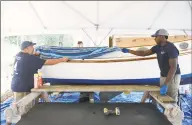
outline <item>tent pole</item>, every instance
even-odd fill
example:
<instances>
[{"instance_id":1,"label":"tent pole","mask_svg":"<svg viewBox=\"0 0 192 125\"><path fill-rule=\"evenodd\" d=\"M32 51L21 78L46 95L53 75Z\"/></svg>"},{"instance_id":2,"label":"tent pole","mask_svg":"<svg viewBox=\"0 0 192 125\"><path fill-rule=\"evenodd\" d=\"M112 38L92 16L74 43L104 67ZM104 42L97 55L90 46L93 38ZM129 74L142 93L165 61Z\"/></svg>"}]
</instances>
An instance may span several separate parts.
<instances>
[{"instance_id":1,"label":"tent pole","mask_svg":"<svg viewBox=\"0 0 192 125\"><path fill-rule=\"evenodd\" d=\"M30 0L29 2L28 2L30 6L34 12L41 24L44 29L48 29L47 28L44 24L42 20L36 10Z\"/></svg>"},{"instance_id":2,"label":"tent pole","mask_svg":"<svg viewBox=\"0 0 192 125\"><path fill-rule=\"evenodd\" d=\"M100 42L98 46L100 46L100 45L108 35L112 32L113 28L107 33L107 34Z\"/></svg>"},{"instance_id":3,"label":"tent pole","mask_svg":"<svg viewBox=\"0 0 192 125\"><path fill-rule=\"evenodd\" d=\"M124 6L120 7L120 9L116 12L111 15L109 16L111 17L109 17L100 23L100 25L102 25L106 24L108 21L113 20L115 19L112 19L120 15L122 12L127 10L130 9L129 7L134 4L135 4L135 0L134 2L132 2L127 5L126 6L126 2Z\"/></svg>"},{"instance_id":4,"label":"tent pole","mask_svg":"<svg viewBox=\"0 0 192 125\"><path fill-rule=\"evenodd\" d=\"M97 1L97 26L99 26L99 1Z\"/></svg>"},{"instance_id":5,"label":"tent pole","mask_svg":"<svg viewBox=\"0 0 192 125\"><path fill-rule=\"evenodd\" d=\"M67 6L72 10L78 14L86 20L92 24L95 25L95 23L93 22L81 13L77 10L65 2L64 1L60 1Z\"/></svg>"},{"instance_id":6,"label":"tent pole","mask_svg":"<svg viewBox=\"0 0 192 125\"><path fill-rule=\"evenodd\" d=\"M160 10L152 23L149 27L148 29L151 29L154 24L156 21L160 16L162 12L166 6L168 2L169 1L166 1L162 8Z\"/></svg>"},{"instance_id":7,"label":"tent pole","mask_svg":"<svg viewBox=\"0 0 192 125\"><path fill-rule=\"evenodd\" d=\"M82 31L87 35L89 39L93 42L94 46L97 46L95 42L93 40L82 27Z\"/></svg>"},{"instance_id":8,"label":"tent pole","mask_svg":"<svg viewBox=\"0 0 192 125\"><path fill-rule=\"evenodd\" d=\"M191 1L185 1L188 2L190 9L192 9L192 3L189 2Z\"/></svg>"},{"instance_id":9,"label":"tent pole","mask_svg":"<svg viewBox=\"0 0 192 125\"><path fill-rule=\"evenodd\" d=\"M188 35L184 29L183 32L184 32L187 37Z\"/></svg>"}]
</instances>

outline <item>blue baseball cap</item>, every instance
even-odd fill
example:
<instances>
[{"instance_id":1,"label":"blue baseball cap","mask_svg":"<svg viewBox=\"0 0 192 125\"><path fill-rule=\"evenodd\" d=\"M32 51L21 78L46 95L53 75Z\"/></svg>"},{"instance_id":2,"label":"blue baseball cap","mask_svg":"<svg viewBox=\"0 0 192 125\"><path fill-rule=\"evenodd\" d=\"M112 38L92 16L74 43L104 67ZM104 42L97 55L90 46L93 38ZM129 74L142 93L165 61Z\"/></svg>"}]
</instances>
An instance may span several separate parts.
<instances>
[{"instance_id":1,"label":"blue baseball cap","mask_svg":"<svg viewBox=\"0 0 192 125\"><path fill-rule=\"evenodd\" d=\"M23 50L28 47L31 46L35 45L37 44L30 41L23 41L20 47L21 50Z\"/></svg>"},{"instance_id":2,"label":"blue baseball cap","mask_svg":"<svg viewBox=\"0 0 192 125\"><path fill-rule=\"evenodd\" d=\"M169 36L169 33L164 29L160 29L156 31L155 34L151 35L151 37L164 36Z\"/></svg>"}]
</instances>

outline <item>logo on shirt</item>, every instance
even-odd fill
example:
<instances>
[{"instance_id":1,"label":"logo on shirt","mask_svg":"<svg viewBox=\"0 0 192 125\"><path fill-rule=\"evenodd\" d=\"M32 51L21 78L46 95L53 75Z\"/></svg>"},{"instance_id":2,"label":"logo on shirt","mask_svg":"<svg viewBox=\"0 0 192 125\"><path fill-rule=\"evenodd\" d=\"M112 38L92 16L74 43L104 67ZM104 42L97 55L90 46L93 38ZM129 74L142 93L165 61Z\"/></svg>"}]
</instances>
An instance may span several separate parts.
<instances>
[{"instance_id":1,"label":"logo on shirt","mask_svg":"<svg viewBox=\"0 0 192 125\"><path fill-rule=\"evenodd\" d=\"M163 51L161 51L162 56L164 54L166 53Z\"/></svg>"},{"instance_id":2,"label":"logo on shirt","mask_svg":"<svg viewBox=\"0 0 192 125\"><path fill-rule=\"evenodd\" d=\"M17 60L21 60L21 57L17 56L16 58Z\"/></svg>"}]
</instances>

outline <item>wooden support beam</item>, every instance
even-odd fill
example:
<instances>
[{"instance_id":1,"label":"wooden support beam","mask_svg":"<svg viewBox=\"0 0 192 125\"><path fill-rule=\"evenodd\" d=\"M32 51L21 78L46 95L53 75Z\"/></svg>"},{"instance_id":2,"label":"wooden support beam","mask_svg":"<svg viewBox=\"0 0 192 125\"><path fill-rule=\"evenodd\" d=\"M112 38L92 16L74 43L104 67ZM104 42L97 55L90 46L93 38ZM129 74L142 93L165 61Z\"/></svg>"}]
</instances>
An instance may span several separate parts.
<instances>
[{"instance_id":1,"label":"wooden support beam","mask_svg":"<svg viewBox=\"0 0 192 125\"><path fill-rule=\"evenodd\" d=\"M103 92L115 92L117 91L122 92L120 91L127 93L127 92L136 91L158 91L161 89L157 86L153 86L141 85L59 85L45 86L45 85L41 87L36 89L34 88L30 91L35 92L98 92L96 91Z\"/></svg>"},{"instance_id":2,"label":"wooden support beam","mask_svg":"<svg viewBox=\"0 0 192 125\"><path fill-rule=\"evenodd\" d=\"M183 111L180 110L180 108L175 102L172 98L166 95L167 96L162 96L158 93L160 92L150 92L151 97L157 101L157 103L159 103L164 109L164 114L170 122L174 125L182 125L182 120L184 119L184 115Z\"/></svg>"},{"instance_id":3,"label":"wooden support beam","mask_svg":"<svg viewBox=\"0 0 192 125\"><path fill-rule=\"evenodd\" d=\"M22 116L28 112L35 104L35 100L40 96L41 92L33 92L27 95L17 102L12 104L7 108L6 108L4 112L6 121L6 124L12 123L16 123L20 120Z\"/></svg>"},{"instance_id":4,"label":"wooden support beam","mask_svg":"<svg viewBox=\"0 0 192 125\"><path fill-rule=\"evenodd\" d=\"M169 96L168 95L164 96L160 95L160 93L158 92L150 92L150 95L157 101L159 101L163 103L175 103L175 100Z\"/></svg>"},{"instance_id":5,"label":"wooden support beam","mask_svg":"<svg viewBox=\"0 0 192 125\"><path fill-rule=\"evenodd\" d=\"M109 47L113 47L113 38L111 37L109 37Z\"/></svg>"},{"instance_id":6,"label":"wooden support beam","mask_svg":"<svg viewBox=\"0 0 192 125\"><path fill-rule=\"evenodd\" d=\"M118 38L114 39L117 47L121 47L126 48L135 47L150 46L156 45L154 38L150 37L123 37L119 36ZM168 37L168 41L175 43L178 42L183 42L189 40L191 40L192 38L192 36L178 35L176 36L170 36Z\"/></svg>"}]
</instances>

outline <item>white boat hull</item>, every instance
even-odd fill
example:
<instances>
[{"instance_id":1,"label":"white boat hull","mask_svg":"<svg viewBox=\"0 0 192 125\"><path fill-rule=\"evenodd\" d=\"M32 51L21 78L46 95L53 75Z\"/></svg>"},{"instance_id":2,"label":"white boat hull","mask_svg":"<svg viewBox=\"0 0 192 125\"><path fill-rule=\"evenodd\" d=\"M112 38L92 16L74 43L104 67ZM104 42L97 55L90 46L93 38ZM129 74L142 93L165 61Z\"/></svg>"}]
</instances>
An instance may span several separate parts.
<instances>
[{"instance_id":1,"label":"white boat hull","mask_svg":"<svg viewBox=\"0 0 192 125\"><path fill-rule=\"evenodd\" d=\"M154 56L154 54L152 59L149 59L153 56L146 57L142 57L134 56L130 54L125 54L119 51L115 52L113 52L104 56L98 57L101 62L95 62L93 61L98 59L87 59L81 62L71 62L61 63L56 65L50 66L45 66L40 70L42 71L44 80L53 84L136 84L151 85L155 85L159 83L160 71L157 60ZM181 71L182 78L188 79L187 81L191 80L192 75L191 72L191 51L189 51L182 53L179 57L179 63ZM136 59L134 58L141 59L141 60L120 61L123 59ZM114 57L118 57L117 55L122 58L115 58L111 59L114 55ZM145 60L142 60L146 58L150 58ZM88 61L92 61L94 62L86 62L88 60ZM106 60L103 63L102 60ZM107 60L111 60L108 63ZM110 59L106 59L106 58L110 58ZM182 83L185 84L187 83Z\"/></svg>"}]
</instances>

